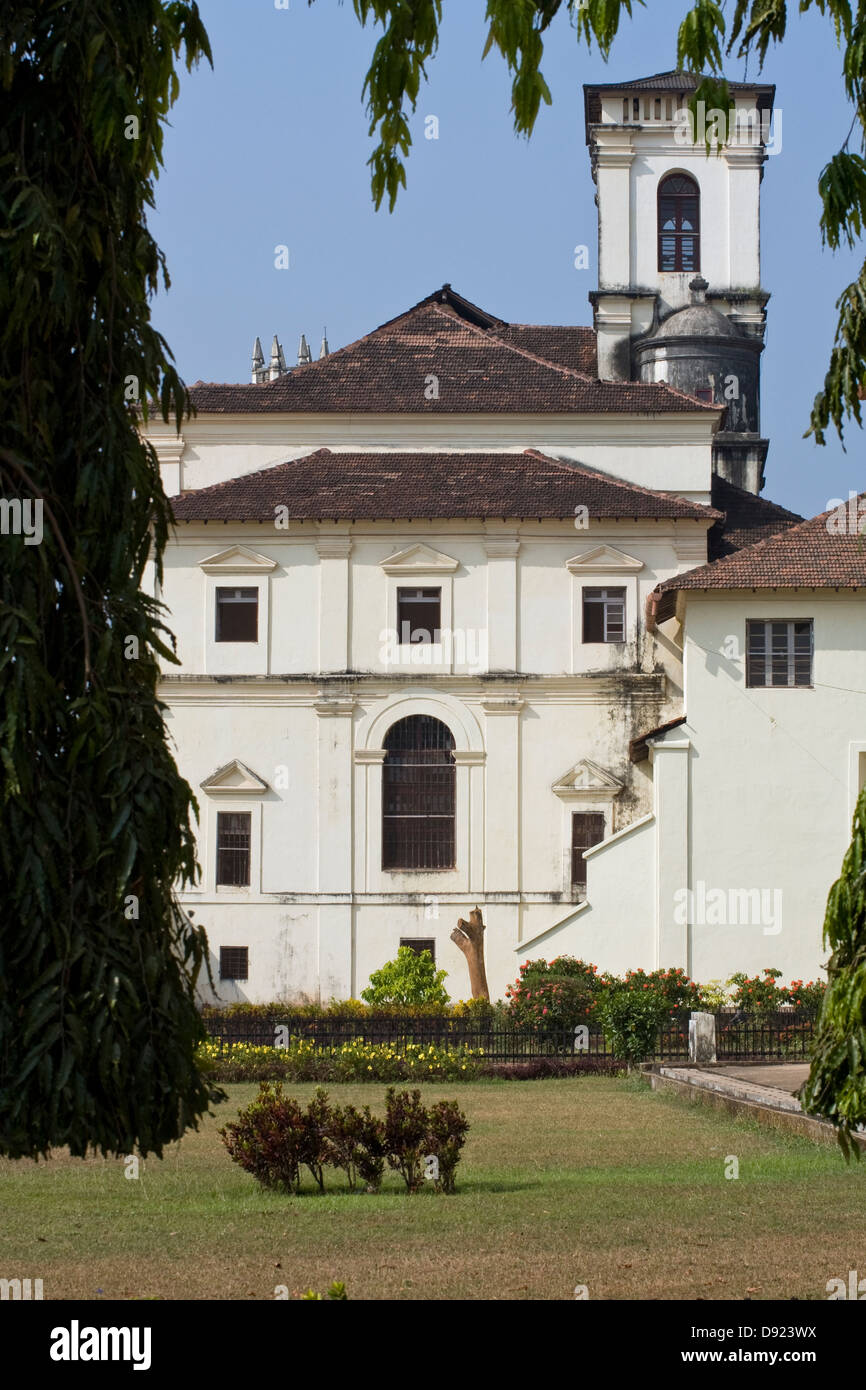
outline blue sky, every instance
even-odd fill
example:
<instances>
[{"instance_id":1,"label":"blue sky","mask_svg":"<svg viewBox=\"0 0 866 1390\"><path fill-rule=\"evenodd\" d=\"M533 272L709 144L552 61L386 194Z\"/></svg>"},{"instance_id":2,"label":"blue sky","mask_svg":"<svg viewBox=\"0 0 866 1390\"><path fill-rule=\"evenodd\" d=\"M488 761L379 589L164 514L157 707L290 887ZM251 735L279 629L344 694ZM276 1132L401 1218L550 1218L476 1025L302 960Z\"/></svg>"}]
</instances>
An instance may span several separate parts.
<instances>
[{"instance_id":1,"label":"blue sky","mask_svg":"<svg viewBox=\"0 0 866 1390\"><path fill-rule=\"evenodd\" d=\"M485 35L483 0L445 0L441 45L415 115L407 184L394 214L372 209L366 161L372 148L360 93L378 31L361 29L349 0L290 0L289 10L277 10L273 0L199 0L214 52L214 67L185 74L166 138L152 229L167 257L172 286L154 301L154 323L166 336L185 380L246 381L253 339L260 334L267 357L274 331L293 363L302 330L316 353L325 324L332 349L352 341L448 281L459 292L502 318L516 322L591 323L587 294L596 284L596 211L583 128L582 83L637 77L675 66L676 29L688 0L652 0L621 30L608 65L580 46L564 18L552 25L543 68L555 101L543 110L531 141L515 138L510 124L510 79L496 53L481 61ZM792 13L785 43L768 57L762 80L775 82L783 120L782 152L767 161L762 189L763 286L771 292L762 377L762 431L771 441L764 494L808 516L826 508L829 499L866 488L863 436L854 424L846 432L847 454L833 437L822 450L801 437L832 346L836 297L857 271L855 255L821 250L817 174L846 136L851 118L841 90L840 57L827 19ZM573 247L590 246L590 270L575 271ZM290 269L274 269L274 247L289 246ZM439 117L439 140L423 138L428 114ZM742 61L728 65L729 78L745 76Z\"/></svg>"}]
</instances>

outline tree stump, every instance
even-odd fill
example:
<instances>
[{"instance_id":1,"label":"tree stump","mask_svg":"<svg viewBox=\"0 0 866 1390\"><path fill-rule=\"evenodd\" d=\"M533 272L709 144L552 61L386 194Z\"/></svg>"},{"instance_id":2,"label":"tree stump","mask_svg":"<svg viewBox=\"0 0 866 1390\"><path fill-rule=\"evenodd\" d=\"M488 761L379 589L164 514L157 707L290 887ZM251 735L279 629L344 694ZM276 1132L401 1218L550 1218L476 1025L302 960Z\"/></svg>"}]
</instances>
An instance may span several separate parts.
<instances>
[{"instance_id":1,"label":"tree stump","mask_svg":"<svg viewBox=\"0 0 866 1390\"><path fill-rule=\"evenodd\" d=\"M468 965L472 998L483 998L489 1002L489 994L484 959L484 940L483 935L485 928L481 912L477 906L470 913L470 920L459 919L457 926L451 933L451 939L465 955Z\"/></svg>"}]
</instances>

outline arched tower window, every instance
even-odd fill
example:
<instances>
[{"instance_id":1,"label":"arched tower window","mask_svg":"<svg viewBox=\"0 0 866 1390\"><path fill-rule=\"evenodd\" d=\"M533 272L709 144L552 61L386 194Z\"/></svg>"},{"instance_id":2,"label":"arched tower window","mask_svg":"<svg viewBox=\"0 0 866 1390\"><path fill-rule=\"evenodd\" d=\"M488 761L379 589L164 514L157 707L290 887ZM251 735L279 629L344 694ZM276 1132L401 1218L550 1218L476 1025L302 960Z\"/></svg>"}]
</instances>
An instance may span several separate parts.
<instances>
[{"instance_id":1,"label":"arched tower window","mask_svg":"<svg viewBox=\"0 0 866 1390\"><path fill-rule=\"evenodd\" d=\"M382 868L418 870L455 867L455 787L454 738L446 725L431 716L418 714L401 719L391 726L384 740L386 755L383 765L383 802Z\"/></svg>"},{"instance_id":2,"label":"arched tower window","mask_svg":"<svg viewBox=\"0 0 866 1390\"><path fill-rule=\"evenodd\" d=\"M661 180L658 190L658 270L663 271L689 271L696 272L700 270L700 195L697 183L687 175L675 172Z\"/></svg>"}]
</instances>

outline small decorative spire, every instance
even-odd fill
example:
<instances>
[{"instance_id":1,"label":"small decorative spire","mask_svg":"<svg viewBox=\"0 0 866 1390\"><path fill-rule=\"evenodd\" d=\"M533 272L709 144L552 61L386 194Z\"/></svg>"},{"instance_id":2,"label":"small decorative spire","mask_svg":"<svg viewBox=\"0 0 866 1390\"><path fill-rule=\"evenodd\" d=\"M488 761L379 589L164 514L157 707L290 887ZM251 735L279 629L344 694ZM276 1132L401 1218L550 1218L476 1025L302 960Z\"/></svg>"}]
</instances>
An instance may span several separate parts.
<instances>
[{"instance_id":1,"label":"small decorative spire","mask_svg":"<svg viewBox=\"0 0 866 1390\"><path fill-rule=\"evenodd\" d=\"M327 336L327 331L326 326L323 329L323 335L320 348L319 360L322 360L329 355L329 346Z\"/></svg>"},{"instance_id":2,"label":"small decorative spire","mask_svg":"<svg viewBox=\"0 0 866 1390\"><path fill-rule=\"evenodd\" d=\"M298 365L304 365L312 362L312 355L304 334L302 332L299 345L297 361Z\"/></svg>"},{"instance_id":3,"label":"small decorative spire","mask_svg":"<svg viewBox=\"0 0 866 1390\"><path fill-rule=\"evenodd\" d=\"M264 378L264 360L262 347L258 335L255 340L252 356L251 373L251 380L253 384L259 384Z\"/></svg>"},{"instance_id":4,"label":"small decorative spire","mask_svg":"<svg viewBox=\"0 0 866 1390\"><path fill-rule=\"evenodd\" d=\"M269 370L268 375L270 380L276 380L285 370L285 363L282 349L279 343L276 333L273 338L270 359Z\"/></svg>"}]
</instances>

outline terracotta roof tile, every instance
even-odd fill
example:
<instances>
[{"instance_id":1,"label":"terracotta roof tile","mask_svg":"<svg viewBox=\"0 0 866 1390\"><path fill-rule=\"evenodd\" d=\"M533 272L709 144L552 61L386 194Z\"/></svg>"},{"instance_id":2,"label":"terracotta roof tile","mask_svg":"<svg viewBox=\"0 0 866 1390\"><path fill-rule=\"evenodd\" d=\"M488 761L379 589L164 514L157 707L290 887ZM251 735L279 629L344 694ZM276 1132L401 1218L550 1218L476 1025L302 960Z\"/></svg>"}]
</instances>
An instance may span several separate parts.
<instances>
[{"instance_id":1,"label":"terracotta roof tile","mask_svg":"<svg viewBox=\"0 0 866 1390\"><path fill-rule=\"evenodd\" d=\"M859 589L866 586L866 536L858 534L857 523L849 526L847 508L843 507L792 526L780 533L746 547L728 556L660 584L658 592L692 589L827 588Z\"/></svg>"},{"instance_id":2,"label":"terracotta roof tile","mask_svg":"<svg viewBox=\"0 0 866 1390\"><path fill-rule=\"evenodd\" d=\"M460 453L334 452L324 450L174 498L172 504L177 521L274 521L275 507L286 505L288 518L300 520L327 519L333 520L515 517L570 517L578 505L587 506L590 518L667 518L712 521L719 518L718 511L683 499L613 479L583 465L557 461L530 449L521 453Z\"/></svg>"}]
</instances>

